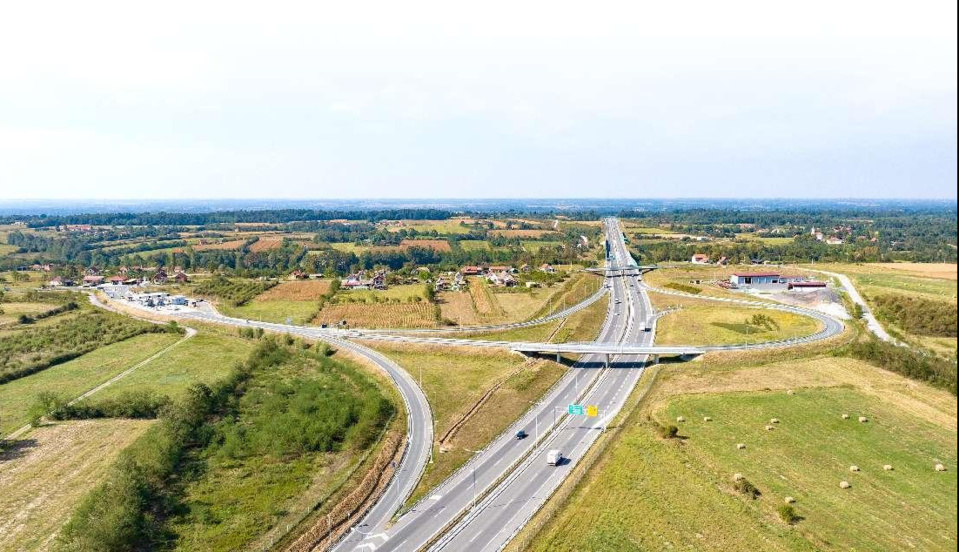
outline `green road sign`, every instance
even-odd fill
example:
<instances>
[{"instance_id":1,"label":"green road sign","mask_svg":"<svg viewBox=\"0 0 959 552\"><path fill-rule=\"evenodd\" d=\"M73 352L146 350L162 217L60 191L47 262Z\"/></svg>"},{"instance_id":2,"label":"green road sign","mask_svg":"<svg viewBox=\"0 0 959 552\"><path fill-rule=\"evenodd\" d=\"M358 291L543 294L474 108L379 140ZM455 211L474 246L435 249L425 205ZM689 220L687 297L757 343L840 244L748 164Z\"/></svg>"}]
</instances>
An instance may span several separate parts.
<instances>
[{"instance_id":1,"label":"green road sign","mask_svg":"<svg viewBox=\"0 0 959 552\"><path fill-rule=\"evenodd\" d=\"M583 405L573 404L569 404L568 411L569 415L581 416L585 414L585 409Z\"/></svg>"}]
</instances>

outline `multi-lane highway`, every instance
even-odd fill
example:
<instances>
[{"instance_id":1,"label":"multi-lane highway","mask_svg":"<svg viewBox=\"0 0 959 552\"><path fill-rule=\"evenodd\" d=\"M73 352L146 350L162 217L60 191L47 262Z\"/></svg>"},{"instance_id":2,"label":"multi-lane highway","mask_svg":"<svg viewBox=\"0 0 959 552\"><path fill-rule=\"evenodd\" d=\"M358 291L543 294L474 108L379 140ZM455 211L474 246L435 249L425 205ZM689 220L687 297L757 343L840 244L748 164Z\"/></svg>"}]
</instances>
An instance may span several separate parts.
<instances>
[{"instance_id":1,"label":"multi-lane highway","mask_svg":"<svg viewBox=\"0 0 959 552\"><path fill-rule=\"evenodd\" d=\"M608 421L618 413L641 376L646 359L643 355L617 358L613 368L602 371L594 386L574 402L598 406L599 417L564 416L556 429L546 438L471 511L430 548L434 550L501 550L542 505L600 435ZM613 310L606 329L622 343L648 345L653 341L655 321L650 331L644 331L644 322L652 312L648 298L638 284L639 275L627 273L614 279ZM628 254L616 221L610 219L607 224L612 260L618 265L635 264ZM551 449L559 449L569 459L557 467L547 465L545 455ZM601 358L585 357L584 364L600 364ZM568 403L559 405L566 412Z\"/></svg>"},{"instance_id":2,"label":"multi-lane highway","mask_svg":"<svg viewBox=\"0 0 959 552\"><path fill-rule=\"evenodd\" d=\"M645 291L673 292L648 288L629 253L616 219L604 221L610 248L609 264L620 269L606 273L604 288L584 302L560 313L565 316L601 298L607 290L610 295L606 318L597 340L592 344L565 344L558 350L587 353L558 383L507 430L390 526L391 520L415 488L430 457L433 440L432 416L426 397L409 373L382 355L349 339L427 341L439 344L492 346L539 352L552 351L550 344L499 342L402 335L370 331L342 331L229 318L213 310L185 311L178 315L239 326L252 327L320 339L370 359L392 378L405 402L408 415L408 444L395 476L376 505L337 543L335 550L404 551L430 547L437 550L500 550L521 529L572 469L620 409L642 375L648 353L694 354L704 350L742 348L733 346L664 349L652 346L656 318ZM823 322L823 329L815 334L773 344L752 344L748 347L780 346L828 337L842 330L842 323L820 313L797 307L763 304L742 300L722 299L729 302L789 310L816 317ZM566 411L570 404L596 405L600 413L597 417L569 416ZM547 465L544 456L548 449L561 449L568 460L557 467ZM557 316L506 326L513 327L543 323ZM623 353L609 366L609 353ZM520 430L530 436L524 439L515 438Z\"/></svg>"}]
</instances>

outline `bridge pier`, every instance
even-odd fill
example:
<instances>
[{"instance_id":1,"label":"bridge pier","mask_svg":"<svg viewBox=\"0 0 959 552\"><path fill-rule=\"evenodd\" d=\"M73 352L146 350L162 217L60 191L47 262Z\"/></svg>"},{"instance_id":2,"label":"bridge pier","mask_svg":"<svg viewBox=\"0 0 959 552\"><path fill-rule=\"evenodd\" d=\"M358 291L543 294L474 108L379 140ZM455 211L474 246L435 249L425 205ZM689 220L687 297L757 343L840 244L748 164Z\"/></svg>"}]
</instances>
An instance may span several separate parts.
<instances>
[{"instance_id":1,"label":"bridge pier","mask_svg":"<svg viewBox=\"0 0 959 552\"><path fill-rule=\"evenodd\" d=\"M659 361L660 359L658 354L653 354L655 355L651 355L651 358L652 364L659 364Z\"/></svg>"},{"instance_id":2,"label":"bridge pier","mask_svg":"<svg viewBox=\"0 0 959 552\"><path fill-rule=\"evenodd\" d=\"M605 356L605 368L609 368L611 363L611 357L612 355L607 353Z\"/></svg>"},{"instance_id":3,"label":"bridge pier","mask_svg":"<svg viewBox=\"0 0 959 552\"><path fill-rule=\"evenodd\" d=\"M556 355L556 363L561 364L561 353L557 352Z\"/></svg>"}]
</instances>

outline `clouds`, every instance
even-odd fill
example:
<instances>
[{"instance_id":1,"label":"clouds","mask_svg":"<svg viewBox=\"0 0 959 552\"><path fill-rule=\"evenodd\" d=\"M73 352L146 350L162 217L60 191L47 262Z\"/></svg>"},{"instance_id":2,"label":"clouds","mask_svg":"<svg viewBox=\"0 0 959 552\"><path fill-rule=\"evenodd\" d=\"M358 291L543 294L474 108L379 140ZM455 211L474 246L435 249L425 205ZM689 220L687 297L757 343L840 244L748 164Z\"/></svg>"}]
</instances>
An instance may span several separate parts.
<instances>
[{"instance_id":1,"label":"clouds","mask_svg":"<svg viewBox=\"0 0 959 552\"><path fill-rule=\"evenodd\" d=\"M956 197L956 4L930 1L909 4L811 2L793 5L765 2L705 3L662 6L658 3L535 4L484 3L467 9L448 3L282 3L278 4L168 3L147 8L129 3L9 6L0 17L0 52L0 84L0 183L7 197L35 197L39 185L60 197L237 197L710 196L801 189L813 194Z\"/></svg>"}]
</instances>

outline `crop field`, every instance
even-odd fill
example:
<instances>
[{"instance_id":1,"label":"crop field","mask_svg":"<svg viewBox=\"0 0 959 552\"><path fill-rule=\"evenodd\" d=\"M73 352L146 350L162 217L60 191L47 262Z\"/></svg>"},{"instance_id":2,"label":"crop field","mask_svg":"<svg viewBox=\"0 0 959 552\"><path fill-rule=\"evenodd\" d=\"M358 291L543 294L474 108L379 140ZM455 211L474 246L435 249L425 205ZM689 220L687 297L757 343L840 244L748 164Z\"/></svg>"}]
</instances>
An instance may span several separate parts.
<instances>
[{"instance_id":1,"label":"crop field","mask_svg":"<svg viewBox=\"0 0 959 552\"><path fill-rule=\"evenodd\" d=\"M529 229L525 230L515 229L517 230L495 230L490 233L492 234L508 238L540 238L547 234L554 233L554 231L548 230Z\"/></svg>"},{"instance_id":2,"label":"crop field","mask_svg":"<svg viewBox=\"0 0 959 552\"><path fill-rule=\"evenodd\" d=\"M470 457L471 453L463 449L478 450L501 432L529 407L529 401L539 398L566 370L556 363L542 360L533 361L512 353L495 350L370 343L376 348L405 368L419 381L422 372L422 381L436 419L437 439L443 437L457 421L461 420L495 384L505 380L502 386L468 420L447 443L447 452L434 451L434 464L429 466L408 504L412 504L452 473Z\"/></svg>"},{"instance_id":3,"label":"crop field","mask_svg":"<svg viewBox=\"0 0 959 552\"><path fill-rule=\"evenodd\" d=\"M830 357L799 358L747 366L724 359L730 355L708 355L704 361L663 367L656 384L557 514L534 540L531 550L633 550L690 548L700 550L807 550L826 549L887 550L894 549L953 550L956 542L956 397L853 359ZM792 527L779 520L776 510L788 495L795 498L800 521ZM741 473L763 493L758 500L747 499L732 488L734 473ZM646 416L679 426L680 439L661 439ZM764 429L774 417L780 421L772 431ZM932 469L938 461L946 465L946 473ZM842 480L850 481L851 489L839 489ZM858 423L857 416L866 416L869 423Z\"/></svg>"},{"instance_id":4,"label":"crop field","mask_svg":"<svg viewBox=\"0 0 959 552\"><path fill-rule=\"evenodd\" d=\"M438 239L403 239L400 244L400 248L405 249L416 247L430 249L443 252L452 250L448 240Z\"/></svg>"},{"instance_id":5,"label":"crop field","mask_svg":"<svg viewBox=\"0 0 959 552\"><path fill-rule=\"evenodd\" d=\"M250 246L250 252L262 252L277 248L281 246L285 236L279 235L270 235L268 236L259 236L259 239Z\"/></svg>"},{"instance_id":6,"label":"crop field","mask_svg":"<svg viewBox=\"0 0 959 552\"><path fill-rule=\"evenodd\" d=\"M232 240L228 241L225 241L221 243L206 243L201 245L199 244L193 246L193 249L197 251L214 250L232 250L239 249L245 242L245 240Z\"/></svg>"},{"instance_id":7,"label":"crop field","mask_svg":"<svg viewBox=\"0 0 959 552\"><path fill-rule=\"evenodd\" d=\"M89 400L95 402L101 399L113 397L128 391L146 391L178 399L188 387L196 383L211 384L225 377L236 363L243 361L254 347L254 342L225 334L201 332L195 336L94 395Z\"/></svg>"},{"instance_id":8,"label":"crop field","mask_svg":"<svg viewBox=\"0 0 959 552\"><path fill-rule=\"evenodd\" d=\"M821 327L819 322L806 316L774 310L718 305L692 299L684 299L668 296L665 302L679 306L679 310L661 317L657 323L656 343L666 345L716 345L765 342L813 334ZM755 315L766 316L768 320L752 322Z\"/></svg>"},{"instance_id":9,"label":"crop field","mask_svg":"<svg viewBox=\"0 0 959 552\"><path fill-rule=\"evenodd\" d=\"M389 227L389 231L398 231L408 229L413 229L419 232L428 232L435 231L440 234L448 235L453 234L467 234L471 230L469 225L476 221L470 219L456 218L448 220L418 220L400 221L400 225L394 225ZM467 226L460 226L461 221L466 223Z\"/></svg>"},{"instance_id":10,"label":"crop field","mask_svg":"<svg viewBox=\"0 0 959 552\"><path fill-rule=\"evenodd\" d=\"M145 334L99 348L80 357L37 373L8 382L0 385L0 432L7 433L20 427L29 422L29 410L41 392L50 391L72 398L98 385L180 339L179 335L165 333L161 334Z\"/></svg>"},{"instance_id":11,"label":"crop field","mask_svg":"<svg viewBox=\"0 0 959 552\"><path fill-rule=\"evenodd\" d=\"M283 323L289 318L295 324L305 324L315 317L318 309L318 299L329 290L330 280L307 280L305 281L289 281L283 282L258 295L239 307L230 307L226 305L221 305L221 310L226 314L240 318L260 320L278 323Z\"/></svg>"},{"instance_id":12,"label":"crop field","mask_svg":"<svg viewBox=\"0 0 959 552\"><path fill-rule=\"evenodd\" d=\"M368 245L358 245L352 242L338 242L329 244L333 249L347 253L352 253L359 255L364 252L369 251L374 248Z\"/></svg>"},{"instance_id":13,"label":"crop field","mask_svg":"<svg viewBox=\"0 0 959 552\"><path fill-rule=\"evenodd\" d=\"M10 444L6 450L0 450L0 493L5 498L0 503L0 550L46 550L51 548L57 535L79 502L101 479L120 451L138 438L153 422L142 420L98 420L89 421L63 422L35 429L25 438Z\"/></svg>"},{"instance_id":14,"label":"crop field","mask_svg":"<svg viewBox=\"0 0 959 552\"><path fill-rule=\"evenodd\" d=\"M376 328L428 328L437 326L433 304L424 301L416 303L379 303L375 304L361 303L328 303L317 315L311 323L315 324L337 325L344 319L349 327Z\"/></svg>"},{"instance_id":15,"label":"crop field","mask_svg":"<svg viewBox=\"0 0 959 552\"><path fill-rule=\"evenodd\" d=\"M454 324L461 325L476 325L481 323L480 317L474 307L472 296L469 292L465 291L456 292L452 291L437 292L437 301L440 307L442 319L451 320Z\"/></svg>"}]
</instances>

